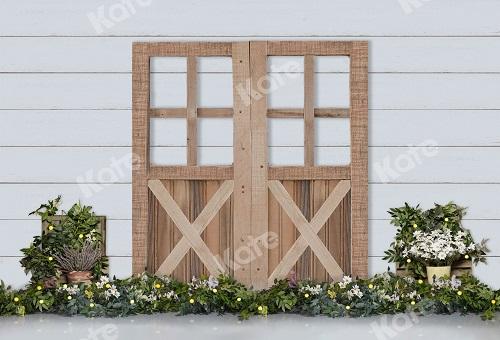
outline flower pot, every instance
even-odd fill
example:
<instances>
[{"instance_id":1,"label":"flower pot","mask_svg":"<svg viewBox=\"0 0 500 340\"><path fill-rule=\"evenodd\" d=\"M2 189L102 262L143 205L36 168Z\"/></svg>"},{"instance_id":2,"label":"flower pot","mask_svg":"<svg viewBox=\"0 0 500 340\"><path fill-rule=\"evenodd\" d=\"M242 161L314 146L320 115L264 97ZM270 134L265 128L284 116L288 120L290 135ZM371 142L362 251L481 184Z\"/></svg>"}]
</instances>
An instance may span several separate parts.
<instances>
[{"instance_id":1,"label":"flower pot","mask_svg":"<svg viewBox=\"0 0 500 340\"><path fill-rule=\"evenodd\" d=\"M434 282L434 278L437 279L446 276L450 277L451 271L451 266L442 266L436 267L428 266L426 267L427 273L427 278L429 283L431 284Z\"/></svg>"},{"instance_id":2,"label":"flower pot","mask_svg":"<svg viewBox=\"0 0 500 340\"><path fill-rule=\"evenodd\" d=\"M81 283L79 282L87 283L91 283L92 275L93 274L89 271L73 271L66 274L68 282L69 283Z\"/></svg>"}]
</instances>

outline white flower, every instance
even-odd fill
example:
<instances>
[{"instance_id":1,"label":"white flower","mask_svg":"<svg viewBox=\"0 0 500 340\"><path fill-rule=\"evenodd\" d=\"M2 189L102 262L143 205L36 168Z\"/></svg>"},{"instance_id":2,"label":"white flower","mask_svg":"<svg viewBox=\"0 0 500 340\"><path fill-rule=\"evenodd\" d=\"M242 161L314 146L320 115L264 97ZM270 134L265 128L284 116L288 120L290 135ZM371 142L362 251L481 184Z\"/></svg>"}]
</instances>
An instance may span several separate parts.
<instances>
[{"instance_id":1,"label":"white flower","mask_svg":"<svg viewBox=\"0 0 500 340\"><path fill-rule=\"evenodd\" d=\"M383 298L391 302L395 302L400 300L400 296L395 293L394 292L391 296L387 295L384 295Z\"/></svg>"},{"instance_id":2,"label":"white flower","mask_svg":"<svg viewBox=\"0 0 500 340\"><path fill-rule=\"evenodd\" d=\"M433 285L434 287L439 289L443 288L447 288L449 287L455 290L457 290L461 285L461 280L457 279L455 275L454 275L448 280L442 278L438 278L434 280Z\"/></svg>"},{"instance_id":3,"label":"white flower","mask_svg":"<svg viewBox=\"0 0 500 340\"><path fill-rule=\"evenodd\" d=\"M352 278L349 276L344 276L342 282L340 282L338 283L340 287L341 288L343 289L347 287L347 285L351 283L352 282Z\"/></svg>"},{"instance_id":4,"label":"white flower","mask_svg":"<svg viewBox=\"0 0 500 340\"><path fill-rule=\"evenodd\" d=\"M219 283L217 278L213 276L209 276L208 280L200 280L193 276L192 281L188 284L190 290L195 290L203 287L213 289L217 287L218 287Z\"/></svg>"},{"instance_id":5,"label":"white flower","mask_svg":"<svg viewBox=\"0 0 500 340\"><path fill-rule=\"evenodd\" d=\"M413 277L409 276L406 276L402 278L407 282L411 284L415 282L415 279Z\"/></svg>"},{"instance_id":6,"label":"white flower","mask_svg":"<svg viewBox=\"0 0 500 340\"><path fill-rule=\"evenodd\" d=\"M112 296L117 298L121 295L120 294L117 289L115 285L113 284L112 286L105 291L105 296L107 301Z\"/></svg>"},{"instance_id":7,"label":"white flower","mask_svg":"<svg viewBox=\"0 0 500 340\"><path fill-rule=\"evenodd\" d=\"M104 286L108 283L109 283L109 278L106 276L101 276L99 281L97 282L96 283L97 288L101 289L105 287Z\"/></svg>"},{"instance_id":8,"label":"white flower","mask_svg":"<svg viewBox=\"0 0 500 340\"><path fill-rule=\"evenodd\" d=\"M360 298L364 295L363 294L360 289L358 285L357 284L353 286L347 293L347 294L350 301L354 296L358 296L356 297Z\"/></svg>"},{"instance_id":9,"label":"white flower","mask_svg":"<svg viewBox=\"0 0 500 340\"><path fill-rule=\"evenodd\" d=\"M407 257L410 255L417 258L428 261L437 260L445 262L456 257L457 255L464 254L471 249L476 249L474 244L467 246L467 241L465 237L469 234L461 231L453 235L449 229L436 229L429 232L423 232L419 230L413 233L414 239L412 243L406 245L401 251L402 256Z\"/></svg>"},{"instance_id":10,"label":"white flower","mask_svg":"<svg viewBox=\"0 0 500 340\"><path fill-rule=\"evenodd\" d=\"M79 288L76 284L72 286L71 287L65 284L57 289L60 292L65 292L69 295L75 295L80 292L80 290Z\"/></svg>"},{"instance_id":11,"label":"white flower","mask_svg":"<svg viewBox=\"0 0 500 340\"><path fill-rule=\"evenodd\" d=\"M167 299L177 299L178 297L174 291L170 291L168 292L164 295Z\"/></svg>"},{"instance_id":12,"label":"white flower","mask_svg":"<svg viewBox=\"0 0 500 340\"><path fill-rule=\"evenodd\" d=\"M212 289L217 287L219 283L217 278L213 276L209 276L209 278L207 282L207 286Z\"/></svg>"},{"instance_id":13,"label":"white flower","mask_svg":"<svg viewBox=\"0 0 500 340\"><path fill-rule=\"evenodd\" d=\"M413 291L406 295L410 298L413 299L418 296L417 292L415 290Z\"/></svg>"},{"instance_id":14,"label":"white flower","mask_svg":"<svg viewBox=\"0 0 500 340\"><path fill-rule=\"evenodd\" d=\"M307 285L300 288L299 291L302 293L307 293L311 295L318 295L322 292L322 288L320 284L313 286Z\"/></svg>"}]
</instances>

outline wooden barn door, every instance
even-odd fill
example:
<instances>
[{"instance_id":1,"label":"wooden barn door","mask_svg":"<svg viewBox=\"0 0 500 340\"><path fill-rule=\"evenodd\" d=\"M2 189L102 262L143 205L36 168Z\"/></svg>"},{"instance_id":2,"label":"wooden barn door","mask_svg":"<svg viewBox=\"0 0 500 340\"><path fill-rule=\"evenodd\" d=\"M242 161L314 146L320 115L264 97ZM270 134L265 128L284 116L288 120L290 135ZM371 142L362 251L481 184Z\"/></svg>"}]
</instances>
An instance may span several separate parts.
<instances>
[{"instance_id":1,"label":"wooden barn door","mask_svg":"<svg viewBox=\"0 0 500 340\"><path fill-rule=\"evenodd\" d=\"M173 276L188 281L193 275L226 273L254 288L263 288L272 284L274 280L286 277L292 272L299 278L311 278L319 280L338 279L345 273L362 276L367 274L367 42L263 42L201 43L135 43L133 50L133 272L146 271ZM304 108L268 108L269 79L267 59L271 56L304 56ZM187 95L185 107L173 108L152 108L150 104L151 57L184 57L187 61L186 83ZM315 90L315 63L318 56L345 56L350 58L349 79L350 94L349 107L316 108L314 102ZM187 120L187 163L180 166L157 166L150 163L150 119L182 117ZM233 108L199 108L198 57L223 56L232 58ZM200 166L197 157L197 117L233 117L233 164L226 166ZM304 166L269 166L267 118L283 118L292 117L304 120ZM348 118L350 122L350 164L343 166L318 166L315 160L315 117Z\"/></svg>"}]
</instances>

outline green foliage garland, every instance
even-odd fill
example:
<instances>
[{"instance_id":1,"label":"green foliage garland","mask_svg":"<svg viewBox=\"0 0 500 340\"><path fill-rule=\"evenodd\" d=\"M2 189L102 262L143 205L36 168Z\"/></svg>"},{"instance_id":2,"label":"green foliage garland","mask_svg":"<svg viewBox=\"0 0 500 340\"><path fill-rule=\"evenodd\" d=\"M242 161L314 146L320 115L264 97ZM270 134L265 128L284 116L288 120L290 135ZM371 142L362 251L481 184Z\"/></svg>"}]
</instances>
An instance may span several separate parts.
<instances>
[{"instance_id":1,"label":"green foliage garland","mask_svg":"<svg viewBox=\"0 0 500 340\"><path fill-rule=\"evenodd\" d=\"M498 309L497 302L500 298L500 291L495 291L471 276L438 280L432 286L423 280L416 280L410 277L400 277L388 272L366 279L353 280L346 276L341 282L326 283L278 281L269 289L257 292L249 289L226 276L195 279L189 283L183 283L167 277L161 277L144 274L121 280L109 280L105 275L96 282L89 284L72 285L60 284L55 288L44 288L41 283L34 283L21 290L12 290L1 283L0 288L0 315L22 315L38 312L56 313L65 315L106 316L121 316L170 312L181 314L233 313L244 319L254 315L266 315L284 312L308 315L324 315L332 317L357 317L410 312L419 314L438 313L442 314L461 313L480 313L484 319L492 319Z\"/></svg>"}]
</instances>

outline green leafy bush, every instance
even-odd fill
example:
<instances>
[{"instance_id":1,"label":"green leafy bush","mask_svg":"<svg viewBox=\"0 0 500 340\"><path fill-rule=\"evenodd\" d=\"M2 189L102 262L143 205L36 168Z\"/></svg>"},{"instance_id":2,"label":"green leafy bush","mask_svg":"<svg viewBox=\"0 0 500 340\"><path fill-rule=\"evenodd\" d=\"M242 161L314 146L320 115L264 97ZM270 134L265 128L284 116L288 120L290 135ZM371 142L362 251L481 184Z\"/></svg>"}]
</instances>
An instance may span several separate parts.
<instances>
[{"instance_id":1,"label":"green leafy bush","mask_svg":"<svg viewBox=\"0 0 500 340\"><path fill-rule=\"evenodd\" d=\"M470 232L462 226L462 220L466 209L451 202L445 205L437 204L432 208L424 212L419 206L413 207L406 203L403 207L390 209L391 222L397 229L395 238L386 252L384 259L405 267L411 272L418 276L425 276L425 265L448 265L456 261L470 259L476 264L480 262L485 262L485 255L488 250L485 239L479 243L475 243ZM429 257L427 253L421 250L422 240L432 240L435 245L437 239L448 239L461 245L462 249L457 248L445 250L443 245L443 257Z\"/></svg>"},{"instance_id":2,"label":"green leafy bush","mask_svg":"<svg viewBox=\"0 0 500 340\"><path fill-rule=\"evenodd\" d=\"M84 206L79 203L74 204L67 212L62 212L63 218L57 221L53 218L59 211L59 207L61 196L47 202L47 204L43 204L36 210L29 214L31 215L35 214L40 216L42 221L49 224L47 230L43 232L41 236L35 236L29 247L21 249L24 256L19 263L24 267L26 274L30 273L33 282L37 282L49 279L56 279L60 277L62 272L54 258L63 252L64 247L72 249L81 250L86 241L91 242L97 246L101 246L103 242L103 237L97 228L99 221L90 206ZM94 276L100 276L107 267L107 257L101 257L92 268L92 272Z\"/></svg>"}]
</instances>

